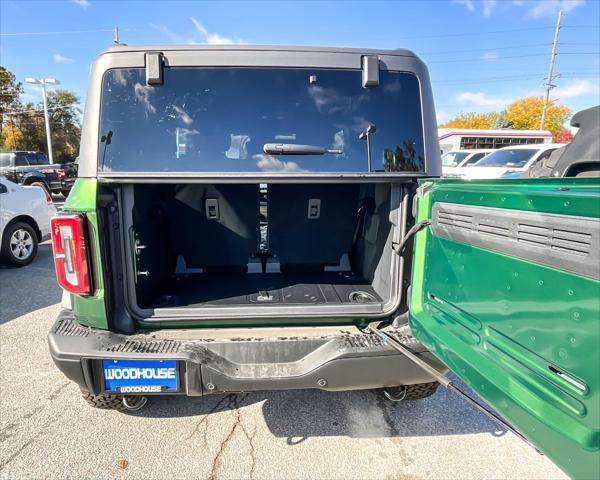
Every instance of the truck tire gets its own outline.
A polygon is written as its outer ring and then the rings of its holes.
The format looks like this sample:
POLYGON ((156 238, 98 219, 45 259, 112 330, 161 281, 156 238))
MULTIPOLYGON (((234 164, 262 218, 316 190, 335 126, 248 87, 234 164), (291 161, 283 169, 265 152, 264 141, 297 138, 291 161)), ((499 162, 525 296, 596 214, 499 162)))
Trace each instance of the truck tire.
POLYGON ((0 252, 0 259, 5 265, 13 267, 22 267, 31 263, 36 256, 38 248, 38 237, 33 227, 27 223, 21 222, 15 222, 7 227, 4 231, 1 241, 0 252))
POLYGON ((126 410, 121 397, 116 395, 92 395, 89 391, 82 390, 82 395, 85 401, 91 406, 95 408, 109 410, 114 410, 121 411, 126 410))
POLYGON ((396 402, 407 400, 416 400, 426 398, 434 394, 439 386, 439 382, 428 382, 430 383, 425 383, 402 386, 394 387, 390 387, 385 389, 381 389, 381 392, 388 400, 396 402))
POLYGON ((50 193, 50 192, 46 184, 43 182, 36 181, 29 184, 29 186, 36 186, 44 189, 46 192, 50 193))

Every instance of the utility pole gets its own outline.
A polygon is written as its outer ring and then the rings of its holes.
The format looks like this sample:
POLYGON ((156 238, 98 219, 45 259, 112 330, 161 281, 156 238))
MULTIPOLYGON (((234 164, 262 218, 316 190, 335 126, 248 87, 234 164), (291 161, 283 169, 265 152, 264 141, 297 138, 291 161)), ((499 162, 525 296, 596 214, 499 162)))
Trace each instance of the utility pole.
POLYGON ((41 86, 43 103, 45 124, 45 128, 46 132, 48 153, 49 163, 53 165, 53 157, 51 135, 51 130, 48 111, 47 99, 46 84, 58 85, 60 82, 53 78, 36 79, 34 78, 25 78, 26 82, 32 84, 40 84, 41 86))
POLYGON ((114 44, 118 45, 120 43, 119 40, 119 29, 118 25, 115 25, 114 28, 114 44))
POLYGON ((540 130, 544 129, 548 105, 549 101, 550 91, 555 85, 552 84, 554 77, 553 73, 555 60, 561 22, 563 12, 561 9, 558 13, 556 27, 554 35, 553 45, 548 73, 546 80, 546 87, 544 100, 541 117, 540 126, 540 130))

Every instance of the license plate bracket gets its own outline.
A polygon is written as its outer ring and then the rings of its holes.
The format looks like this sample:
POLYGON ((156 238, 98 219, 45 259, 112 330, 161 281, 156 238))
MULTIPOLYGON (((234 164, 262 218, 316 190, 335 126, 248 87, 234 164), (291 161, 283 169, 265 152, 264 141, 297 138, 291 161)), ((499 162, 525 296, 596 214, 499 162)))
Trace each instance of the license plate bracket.
POLYGON ((179 391, 180 387, 178 366, 176 360, 145 360, 105 359, 102 362, 102 384, 106 393, 126 394, 175 393, 179 391))

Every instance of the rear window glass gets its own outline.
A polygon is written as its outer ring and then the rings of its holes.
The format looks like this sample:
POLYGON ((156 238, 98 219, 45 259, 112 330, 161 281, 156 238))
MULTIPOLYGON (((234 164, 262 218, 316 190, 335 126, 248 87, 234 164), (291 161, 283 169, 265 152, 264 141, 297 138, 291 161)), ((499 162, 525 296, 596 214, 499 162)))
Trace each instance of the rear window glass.
POLYGON ((475 165, 479 167, 514 167, 519 168, 524 166, 539 150, 531 149, 503 149, 493 152, 487 156, 475 165))
POLYGON ((449 152, 442 156, 442 166, 452 167, 456 166, 466 158, 470 154, 467 152, 449 152))
POLYGON ((48 165, 49 161, 45 154, 41 153, 37 153, 26 156, 30 165, 48 165))
POLYGON ((101 124, 98 165, 101 171, 136 172, 269 172, 281 173, 320 172, 368 172, 367 142, 371 149, 372 171, 385 172, 422 171, 424 167, 420 92, 417 77, 408 73, 380 71, 380 86, 366 89, 361 86, 361 70, 245 68, 164 68, 164 85, 148 86, 145 81, 145 69, 112 69, 104 75, 101 111, 101 124), (306 145, 330 151, 321 155, 279 155, 264 152, 264 144, 306 145), (376 128, 367 138, 358 138, 371 124, 376 128))

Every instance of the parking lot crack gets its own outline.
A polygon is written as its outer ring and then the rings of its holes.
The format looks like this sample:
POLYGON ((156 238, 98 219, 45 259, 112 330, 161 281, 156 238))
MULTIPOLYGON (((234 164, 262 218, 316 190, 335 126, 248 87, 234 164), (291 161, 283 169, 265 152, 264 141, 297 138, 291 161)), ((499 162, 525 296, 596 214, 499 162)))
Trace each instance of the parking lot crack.
POLYGON ((26 441, 18 450, 8 457, 5 461, 0 464, 0 472, 24 451, 24 450, 41 436, 42 436, 51 425, 61 420, 61 417, 56 417, 51 420, 40 427, 36 434, 26 441))
POLYGON ((231 403, 231 398, 234 394, 229 395, 225 396, 213 407, 205 414, 201 418, 196 425, 194 429, 191 433, 185 440, 190 440, 194 436, 202 429, 203 446, 207 446, 207 432, 209 419, 210 415, 217 411, 227 402, 231 403))
POLYGON ((231 429, 219 446, 215 458, 213 459, 211 471, 209 477, 210 480, 215 480, 221 467, 221 458, 224 452, 235 433, 237 429, 241 424, 239 407, 239 403, 247 397, 247 394, 239 398, 236 394, 231 394, 226 397, 229 401, 227 408, 231 409, 234 417, 234 422, 231 429))
POLYGON ((247 428, 241 421, 240 426, 249 444, 250 452, 251 466, 250 470, 249 475, 250 480, 252 480, 254 474, 256 463, 256 456, 255 451, 254 438, 257 432, 256 424, 250 434, 247 428))

